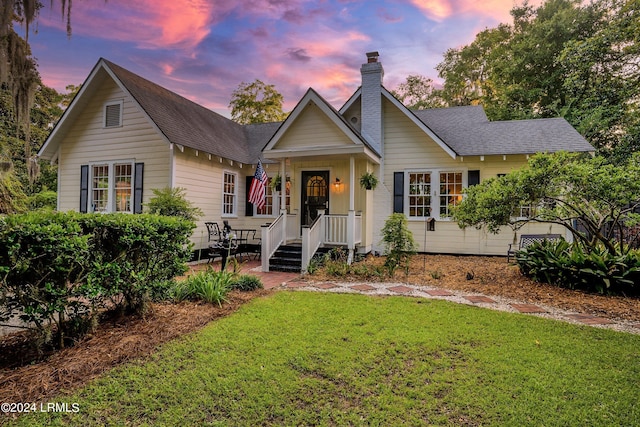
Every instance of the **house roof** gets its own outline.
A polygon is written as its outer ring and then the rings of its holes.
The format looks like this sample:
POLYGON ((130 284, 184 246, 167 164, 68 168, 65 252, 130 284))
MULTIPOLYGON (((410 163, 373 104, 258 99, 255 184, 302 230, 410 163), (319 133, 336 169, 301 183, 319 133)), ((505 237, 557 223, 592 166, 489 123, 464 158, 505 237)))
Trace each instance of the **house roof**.
POLYGON ((262 148, 281 123, 268 123, 256 125, 241 125, 131 72, 105 59, 101 58, 85 82, 81 91, 56 126, 38 154, 46 158, 51 158, 66 129, 65 122, 67 118, 78 114, 73 112, 75 105, 87 102, 81 100, 85 91, 91 93, 96 89, 91 86, 99 85, 104 76, 99 72, 103 70, 113 77, 123 90, 129 93, 147 115, 154 125, 168 142, 183 146, 243 163, 257 163, 262 148))
POLYGON ((481 155, 533 154, 539 152, 555 152, 559 151, 580 152, 591 152, 595 150, 564 118, 533 119, 527 120, 497 121, 489 121, 481 105, 438 109, 418 110, 411 110, 414 114, 446 142, 460 156, 481 155))
MULTIPOLYGON (((342 115, 360 97, 360 88, 356 91, 339 112, 311 88, 301 100, 285 122, 241 125, 131 72, 101 57, 79 92, 54 128, 37 155, 52 160, 56 155, 59 144, 89 100, 106 78, 113 78, 122 90, 130 94, 168 143, 172 143, 243 163, 254 164, 263 156, 263 149, 270 149, 300 113, 308 102, 314 102, 357 145, 363 146, 376 156, 380 156, 360 133, 342 115)), ((527 154, 561 151, 580 152, 591 152, 595 149, 563 118, 504 121, 489 121, 481 106, 472 106, 422 110, 409 110, 382 86, 382 94, 399 108, 446 152, 452 156, 527 154)))
POLYGON ((262 152, 268 152, 281 154, 276 146, 280 140, 290 127, 304 111, 307 106, 312 104, 317 106, 322 113, 330 120, 353 142, 352 146, 339 147, 333 146, 329 148, 325 147, 318 147, 318 150, 309 150, 309 147, 303 147, 299 150, 288 150, 287 153, 291 155, 295 154, 300 155, 318 155, 323 151, 328 149, 335 153, 341 153, 341 149, 345 148, 342 154, 362 152, 368 155, 374 162, 378 162, 381 156, 357 130, 341 114, 313 89, 309 88, 305 94, 291 112, 287 118, 275 132, 264 147, 262 152))

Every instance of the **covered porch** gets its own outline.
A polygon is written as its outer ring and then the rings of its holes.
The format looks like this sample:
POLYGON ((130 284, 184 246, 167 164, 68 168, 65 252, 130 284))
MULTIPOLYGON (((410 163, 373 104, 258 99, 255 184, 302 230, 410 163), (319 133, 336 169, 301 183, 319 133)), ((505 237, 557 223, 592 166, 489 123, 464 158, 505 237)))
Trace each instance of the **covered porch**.
POLYGON ((290 257, 299 257, 300 271, 304 272, 316 251, 322 247, 342 247, 348 251, 350 263, 355 252, 368 252, 371 247, 372 234, 373 192, 359 186, 359 178, 366 171, 378 175, 379 160, 375 154, 365 152, 366 147, 352 147, 352 152, 337 155, 332 147, 308 153, 278 153, 273 150, 265 153, 265 157, 278 161, 278 174, 282 179, 281 197, 279 197, 279 214, 275 220, 261 229, 262 243, 262 271, 270 271, 272 258, 280 248, 288 245, 290 257), (296 253, 299 246, 300 254, 291 255, 292 251, 296 253))
POLYGON ((279 215, 273 223, 262 228, 262 266, 264 271, 269 271, 271 258, 282 245, 295 241, 301 245, 300 270, 305 271, 311 258, 319 247, 328 245, 343 246, 348 250, 350 261, 356 249, 366 253, 371 248, 373 203, 373 192, 359 187, 359 177, 368 171, 379 177, 381 155, 358 130, 360 120, 356 114, 349 121, 314 91, 310 88, 305 95, 269 141, 262 153, 265 159, 277 162, 283 185, 282 190, 284 197, 280 197, 279 215))

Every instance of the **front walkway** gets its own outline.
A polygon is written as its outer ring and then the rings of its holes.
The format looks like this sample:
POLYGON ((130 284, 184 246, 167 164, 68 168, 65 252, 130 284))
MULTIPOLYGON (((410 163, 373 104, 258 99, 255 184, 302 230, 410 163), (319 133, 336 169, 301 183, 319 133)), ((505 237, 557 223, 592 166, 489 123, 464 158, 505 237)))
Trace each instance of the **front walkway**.
MULTIPOLYGON (((640 322, 622 321, 593 316, 589 314, 569 311, 547 306, 530 304, 502 297, 488 296, 476 293, 472 294, 440 288, 393 283, 365 282, 358 283, 354 282, 314 281, 304 277, 297 273, 271 272, 262 272, 260 261, 247 261, 242 264, 241 272, 258 276, 266 289, 304 290, 309 291, 345 293, 357 293, 369 295, 398 295, 422 298, 438 299, 502 311, 527 314, 578 324, 610 329, 636 334, 640 334, 640 322)), ((208 264, 199 264, 190 266, 194 270, 201 270, 210 266, 216 270, 220 270, 220 262, 208 264)))

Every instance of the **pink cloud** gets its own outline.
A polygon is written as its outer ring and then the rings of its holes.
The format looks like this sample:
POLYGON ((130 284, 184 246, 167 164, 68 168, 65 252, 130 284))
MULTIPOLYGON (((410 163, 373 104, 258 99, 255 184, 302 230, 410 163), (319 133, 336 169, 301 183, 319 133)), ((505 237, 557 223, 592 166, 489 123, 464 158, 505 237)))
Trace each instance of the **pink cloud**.
MULTIPOLYGON (((511 22, 510 11, 516 3, 512 0, 484 0, 480 1, 476 0, 409 0, 410 3, 423 12, 426 17, 438 21, 448 18, 454 15, 471 14, 478 14, 492 17, 500 22, 511 22)), ((529 4, 533 6, 539 6, 544 0, 530 0, 529 4)))
MULTIPOLYGON (((72 11, 72 25, 74 34, 118 41, 131 41, 144 48, 169 48, 173 47, 192 48, 200 43, 209 33, 209 26, 216 16, 212 2, 205 0, 138 0, 134 2, 123 0, 111 0, 107 2, 75 2, 72 11)), ((58 10, 45 8, 40 13, 40 24, 57 28, 65 28, 58 10)), ((221 8, 219 16, 223 16, 226 10, 221 8)))
POLYGON ((414 6, 422 11, 428 18, 436 20, 440 20, 449 16, 453 13, 451 1, 434 0, 409 0, 414 6))

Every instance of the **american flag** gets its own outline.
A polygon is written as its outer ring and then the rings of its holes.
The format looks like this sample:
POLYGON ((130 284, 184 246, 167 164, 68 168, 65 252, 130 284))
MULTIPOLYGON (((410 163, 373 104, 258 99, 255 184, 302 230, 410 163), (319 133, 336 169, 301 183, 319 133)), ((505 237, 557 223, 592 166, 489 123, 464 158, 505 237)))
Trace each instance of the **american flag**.
POLYGON ((265 195, 268 178, 266 173, 263 168, 261 163, 259 159, 256 169, 250 188, 249 193, 249 202, 255 205, 259 209, 264 207, 266 198, 265 195))

